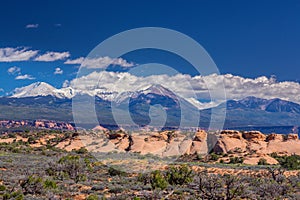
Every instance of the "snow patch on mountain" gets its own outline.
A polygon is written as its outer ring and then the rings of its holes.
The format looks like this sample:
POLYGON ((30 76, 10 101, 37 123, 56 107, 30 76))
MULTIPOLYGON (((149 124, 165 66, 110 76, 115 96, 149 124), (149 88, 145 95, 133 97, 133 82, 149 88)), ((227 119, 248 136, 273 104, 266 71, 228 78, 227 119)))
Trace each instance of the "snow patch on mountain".
POLYGON ((47 95, 55 96, 60 98, 62 97, 58 94, 56 92, 57 89, 49 84, 48 84, 44 82, 35 82, 37 83, 30 84, 30 85, 19 88, 17 88, 13 91, 13 95, 10 97, 19 98, 27 97, 44 96, 49 96, 47 95))

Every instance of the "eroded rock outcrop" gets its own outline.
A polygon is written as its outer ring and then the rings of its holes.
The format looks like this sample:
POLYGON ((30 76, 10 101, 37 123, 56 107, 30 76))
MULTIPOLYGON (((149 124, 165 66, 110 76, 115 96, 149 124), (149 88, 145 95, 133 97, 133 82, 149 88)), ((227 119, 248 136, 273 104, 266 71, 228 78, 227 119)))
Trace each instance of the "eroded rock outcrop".
POLYGON ((285 139, 286 141, 295 140, 299 140, 298 134, 289 134, 287 135, 286 135, 285 139))
POLYGON ((283 135, 279 134, 272 133, 274 134, 269 134, 266 139, 267 142, 274 141, 281 141, 279 142, 283 141, 283 135))
POLYGON ((237 150, 241 151, 245 151, 247 146, 247 141, 242 137, 242 133, 238 131, 237 131, 226 130, 221 132, 218 140, 214 148, 214 151, 217 153, 225 153, 232 152, 237 150))
MULTIPOLYGON (((275 152, 280 155, 287 155, 296 154, 300 155, 300 141, 297 134, 290 134, 286 135, 278 134, 272 134, 266 135, 258 131, 253 131, 243 132, 232 130, 225 130, 215 134, 216 141, 211 142, 210 134, 203 130, 199 130, 194 134, 177 131, 149 132, 142 132, 129 134, 122 130, 110 132, 102 128, 100 132, 78 133, 58 143, 56 147, 64 149, 68 151, 85 147, 90 151, 95 152, 133 152, 143 154, 153 154, 159 156, 178 156, 186 154, 206 154, 211 150, 207 147, 212 145, 213 152, 226 154, 232 157, 243 157, 246 164, 256 164, 262 158, 266 159, 269 164, 275 164, 278 162, 269 155, 275 152)), ((55 126, 55 124, 49 124, 42 121, 36 121, 36 126, 55 126)), ((46 144, 46 137, 39 140, 39 144, 46 144)), ((12 138, 2 139, 2 142, 13 142, 12 138)))
POLYGON ((265 135, 259 131, 246 131, 245 133, 244 131, 242 135, 244 139, 252 141, 265 141, 266 139, 266 135, 265 135))

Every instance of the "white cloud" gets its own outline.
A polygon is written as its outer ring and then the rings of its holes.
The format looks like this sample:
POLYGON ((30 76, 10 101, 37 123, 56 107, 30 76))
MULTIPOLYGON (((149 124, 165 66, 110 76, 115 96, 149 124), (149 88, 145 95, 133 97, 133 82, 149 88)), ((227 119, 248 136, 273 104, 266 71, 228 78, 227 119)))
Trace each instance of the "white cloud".
POLYGON ((16 66, 12 66, 14 67, 10 67, 7 71, 8 73, 12 75, 19 74, 21 72, 21 68, 20 68, 16 66))
POLYGON ((69 80, 65 80, 63 83, 62 87, 65 88, 70 86, 70 84, 69 80))
POLYGON ((110 65, 117 65, 123 67, 133 67, 134 65, 134 64, 125 60, 121 58, 111 58, 107 56, 103 57, 95 58, 86 58, 86 59, 82 57, 72 60, 68 59, 64 64, 80 64, 84 67, 92 69, 94 69, 98 68, 103 69, 109 66, 110 65))
POLYGON ((0 48, 0 62, 8 62, 23 61, 27 61, 34 57, 38 54, 38 51, 36 50, 28 50, 28 48, 20 47, 16 48, 12 48, 8 47, 6 48, 0 48))
POLYGON ((68 52, 46 52, 45 54, 41 55, 40 55, 33 60, 37 61, 52 62, 52 61, 63 60, 69 57, 70 57, 70 53, 68 52))
POLYGON ((28 24, 25 26, 27 29, 34 28, 38 28, 39 26, 39 24, 28 24))
POLYGON ((69 59, 68 60, 63 63, 65 64, 82 64, 83 60, 84 62, 84 57, 81 57, 73 60, 69 59))
POLYGON ((36 78, 31 75, 25 74, 23 75, 19 75, 14 79, 19 80, 27 80, 25 79, 32 80, 36 78))
POLYGON ((58 74, 60 75, 63 74, 63 70, 61 68, 57 67, 54 72, 55 75, 58 74))
POLYGON ((4 92, 4 89, 2 88, 0 88, 0 92, 4 92))
POLYGON ((220 92, 220 96, 212 102, 200 102, 196 99, 210 99, 210 92, 208 88, 212 91, 221 91, 222 89, 221 85, 224 85, 226 92, 227 99, 240 99, 251 96, 268 99, 279 98, 293 102, 300 103, 300 83, 288 81, 281 82, 277 82, 273 77, 269 78, 263 76, 252 79, 229 74, 221 75, 214 74, 206 76, 197 76, 191 77, 190 75, 178 74, 173 76, 163 75, 157 75, 142 77, 135 76, 126 72, 122 73, 102 71, 103 72, 96 72, 74 79, 70 83, 71 87, 75 87, 76 90, 80 91, 84 91, 90 94, 105 93, 109 92, 111 93, 120 94, 123 92, 128 92, 137 91, 148 87, 153 84, 159 84, 170 90, 179 96, 181 96, 194 105, 200 108, 205 108, 214 106, 222 102, 222 92, 220 92))
POLYGON ((10 75, 14 75, 15 76, 15 80, 26 80, 24 79, 32 80, 36 78, 32 76, 27 74, 22 75, 21 70, 21 68, 14 66, 12 67, 10 67, 7 71, 10 75))

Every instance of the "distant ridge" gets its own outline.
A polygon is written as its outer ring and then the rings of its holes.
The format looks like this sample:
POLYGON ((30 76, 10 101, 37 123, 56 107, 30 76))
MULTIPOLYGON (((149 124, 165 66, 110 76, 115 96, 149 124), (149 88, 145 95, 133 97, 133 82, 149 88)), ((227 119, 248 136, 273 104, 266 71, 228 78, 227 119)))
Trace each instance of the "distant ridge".
MULTIPOLYGON (((179 127, 183 111, 185 112, 184 118, 188 127, 190 120, 200 112, 200 127, 209 128, 212 108, 201 110, 187 99, 178 96, 170 90, 158 84, 148 85, 137 91, 130 91, 118 93, 108 91, 104 92, 98 89, 88 91, 76 90, 71 87, 67 87, 58 89, 44 82, 38 82, 21 88, 16 88, 11 96, 0 97, 0 119, 27 120, 43 119, 68 122, 73 121, 72 108, 72 98, 77 95, 84 95, 95 96, 95 104, 99 123, 114 127, 117 125, 112 114, 111 107, 113 103, 119 110, 120 114, 126 114, 126 109, 130 111, 131 117, 138 125, 145 126, 152 122, 149 116, 149 110, 151 106, 160 105, 162 109, 166 112, 167 121, 165 127, 179 127)), ((240 127, 263 126, 300 126, 300 106, 299 104, 276 98, 274 99, 264 99, 250 96, 240 100, 229 100, 213 108, 218 111, 223 112, 226 105, 226 113, 225 128, 240 127)), ((189 125, 195 127, 194 123, 189 125)), ((129 123, 124 121, 125 125, 129 123)))

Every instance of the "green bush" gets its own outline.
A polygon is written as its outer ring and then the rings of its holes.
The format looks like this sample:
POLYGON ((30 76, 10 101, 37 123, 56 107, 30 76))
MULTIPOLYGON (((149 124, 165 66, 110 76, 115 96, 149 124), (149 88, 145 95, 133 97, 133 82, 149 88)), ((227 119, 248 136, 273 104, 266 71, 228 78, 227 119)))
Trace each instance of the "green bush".
POLYGON ((15 191, 17 192, 7 193, 3 194, 2 199, 5 200, 10 200, 8 199, 17 200, 22 200, 24 199, 24 195, 19 191, 15 191))
POLYGON ((219 159, 219 155, 217 155, 217 154, 213 152, 213 153, 210 154, 210 160, 215 161, 217 161, 219 159))
POLYGON ((280 156, 275 152, 273 153, 271 153, 270 156, 274 158, 278 161, 281 166, 282 167, 289 170, 299 170, 300 168, 300 155, 298 155, 294 154, 289 156, 285 155, 284 156, 280 156))
POLYGON ((42 178, 39 177, 35 175, 30 175, 29 177, 24 180, 20 182, 20 185, 23 190, 25 195, 28 194, 42 194, 43 192, 43 182, 42 178))
POLYGON ((268 165, 267 160, 263 158, 260 158, 258 162, 258 165, 268 165))
POLYGON ((181 185, 186 184, 192 181, 193 177, 193 174, 191 169, 186 165, 182 165, 180 166, 170 167, 166 173, 166 177, 169 184, 174 185, 181 185))
POLYGON ((166 189, 168 185, 168 183, 164 176, 159 170, 156 170, 152 172, 150 176, 150 181, 152 189, 158 189, 158 188, 162 190, 166 189))
POLYGON ((88 151, 85 147, 81 147, 80 149, 74 151, 78 154, 84 154, 88 153, 88 151))
POLYGON ((48 179, 44 181, 44 188, 47 189, 56 189, 57 187, 57 185, 55 181, 48 179))
POLYGON ((109 175, 112 176, 125 176, 126 174, 126 172, 120 170, 112 167, 111 166, 108 170, 109 175))
POLYGON ((6 189, 7 188, 3 185, 0 185, 0 191, 5 191, 6 189))
POLYGON ((29 136, 28 139, 28 143, 31 144, 35 144, 36 142, 36 138, 33 136, 29 136))
POLYGON ((91 195, 90 195, 85 199, 88 200, 99 200, 99 197, 97 195, 93 194, 91 195))
POLYGON ((119 186, 112 188, 108 191, 111 193, 112 193, 116 194, 121 193, 124 191, 124 188, 119 186))
POLYGON ((230 161, 229 162, 230 164, 234 164, 243 163, 244 159, 243 157, 230 157, 230 161))
POLYGON ((69 178, 73 180, 77 183, 80 181, 84 181, 87 179, 85 173, 88 173, 88 167, 86 161, 78 155, 67 155, 62 157, 61 157, 57 163, 49 163, 49 167, 46 171, 47 175, 52 176, 57 179, 62 180, 69 178))
POLYGON ((289 170, 299 170, 300 168, 300 156, 293 154, 295 155, 287 156, 277 156, 277 158, 276 158, 282 167, 289 170))

